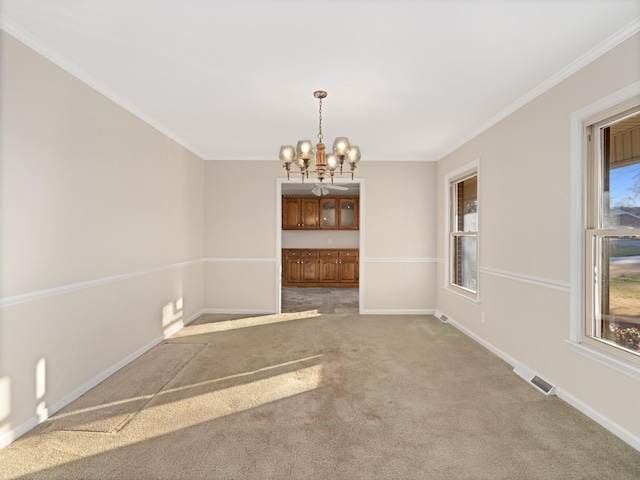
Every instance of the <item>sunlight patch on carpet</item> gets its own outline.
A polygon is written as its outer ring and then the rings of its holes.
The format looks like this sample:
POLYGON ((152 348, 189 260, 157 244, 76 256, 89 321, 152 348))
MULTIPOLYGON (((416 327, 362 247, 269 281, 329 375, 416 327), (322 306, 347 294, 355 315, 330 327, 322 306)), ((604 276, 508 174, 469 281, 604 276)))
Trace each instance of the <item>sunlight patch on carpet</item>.
MULTIPOLYGON (((199 389, 199 393, 190 395, 181 395, 177 399, 169 401, 162 399, 164 392, 151 401, 127 427, 128 434, 134 436, 138 433, 151 437, 162 435, 251 409, 311 391, 319 387, 322 379, 322 365, 318 364, 244 383, 216 389, 213 385, 209 388, 199 389), (153 431, 149 432, 149 425, 154 425, 153 431)), ((175 389, 166 394, 176 395, 175 389)))
POLYGON ((204 344, 163 344, 150 350, 112 375, 53 416, 48 421, 48 428, 58 430, 112 433, 121 429, 138 412, 198 353, 204 348, 204 344))
POLYGON ((220 332, 265 325, 317 317, 321 315, 317 310, 302 311, 304 312, 285 313, 252 317, 224 321, 190 325, 184 328, 173 335, 172 339, 185 337, 195 335, 220 332))

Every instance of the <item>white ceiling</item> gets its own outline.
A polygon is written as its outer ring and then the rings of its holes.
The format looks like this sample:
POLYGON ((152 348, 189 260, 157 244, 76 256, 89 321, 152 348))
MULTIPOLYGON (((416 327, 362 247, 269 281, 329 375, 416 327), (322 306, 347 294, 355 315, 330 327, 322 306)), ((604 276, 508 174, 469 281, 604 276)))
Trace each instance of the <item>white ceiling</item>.
POLYGON ((323 103, 323 131, 329 148, 335 136, 347 136, 362 149, 362 160, 435 160, 640 29, 640 0, 171 0, 0 0, 2 27, 205 159, 242 160, 276 160, 280 146, 305 138, 315 142, 318 129, 318 102, 311 93, 322 88, 330 93, 323 103))

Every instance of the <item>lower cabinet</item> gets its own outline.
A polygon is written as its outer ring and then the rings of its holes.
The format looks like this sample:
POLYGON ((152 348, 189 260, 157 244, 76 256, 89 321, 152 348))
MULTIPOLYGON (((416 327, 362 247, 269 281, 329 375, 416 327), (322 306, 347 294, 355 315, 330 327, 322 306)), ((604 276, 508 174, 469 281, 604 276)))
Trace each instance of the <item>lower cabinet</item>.
POLYGON ((289 287, 293 286, 302 287, 358 287, 359 260, 358 249, 283 249, 282 259, 283 263, 283 285, 289 287))

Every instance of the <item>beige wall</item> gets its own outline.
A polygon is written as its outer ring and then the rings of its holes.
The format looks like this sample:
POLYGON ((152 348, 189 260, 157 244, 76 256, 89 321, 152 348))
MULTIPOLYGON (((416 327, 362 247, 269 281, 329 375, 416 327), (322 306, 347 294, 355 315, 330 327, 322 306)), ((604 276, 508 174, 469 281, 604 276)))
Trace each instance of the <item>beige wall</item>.
POLYGON ((302 230, 298 231, 294 230, 286 230, 282 232, 282 248, 316 248, 321 249, 344 248, 359 248, 360 240, 360 236, 359 231, 343 230, 344 231, 332 230, 316 230, 312 231, 302 230))
MULTIPOLYGON (((358 247, 354 240, 362 243, 361 261, 363 274, 360 284, 364 294, 362 312, 415 313, 435 310, 435 191, 435 162, 392 162, 370 162, 360 167, 358 173, 362 179, 360 217, 362 229, 357 236, 350 232, 333 232, 339 245, 358 247), (344 233, 345 238, 336 235, 344 233)), ((207 258, 205 304, 208 311, 225 311, 274 312, 278 309, 277 299, 280 265, 279 246, 299 246, 310 234, 301 240, 277 230, 280 212, 277 194, 277 180, 286 177, 278 162, 249 161, 243 162, 216 162, 206 162, 206 224, 205 249, 207 258)), ((322 239, 315 238, 308 246, 327 248, 327 235, 320 231, 322 239)))
POLYGON ((444 184, 446 174, 480 157, 480 221, 479 234, 480 304, 474 304, 454 296, 443 288, 443 265, 438 269, 438 308, 471 334, 517 363, 521 363, 559 387, 560 395, 594 417, 602 416, 609 424, 627 431, 638 441, 640 437, 640 415, 634 415, 640 395, 640 382, 619 372, 578 354, 569 346, 571 289, 582 287, 570 285, 570 258, 575 249, 570 236, 571 218, 581 213, 571 210, 570 200, 571 184, 571 114, 640 79, 640 35, 635 35, 438 162, 438 256, 443 260, 445 235, 444 184))
POLYGON ((436 231, 435 227, 436 209, 436 162, 372 162, 360 167, 360 174, 366 179, 365 190, 365 220, 364 311, 375 313, 409 313, 432 312, 436 306, 436 231))
POLYGON ((277 162, 233 161, 205 162, 206 193, 205 198, 205 278, 205 307, 208 312, 245 312, 250 313, 275 312, 277 307, 275 280, 277 276, 276 251, 276 177, 279 173, 277 162))
POLYGON ((104 373, 112 371, 203 310, 204 198, 204 161, 8 35, 1 36, 1 189, 1 270, 2 305, 0 331, 0 442, 12 430, 19 432, 36 421, 35 411, 59 407, 104 373), (38 398, 36 364, 45 362, 44 397, 38 398), (176 308, 176 300, 182 299, 183 309, 176 308))

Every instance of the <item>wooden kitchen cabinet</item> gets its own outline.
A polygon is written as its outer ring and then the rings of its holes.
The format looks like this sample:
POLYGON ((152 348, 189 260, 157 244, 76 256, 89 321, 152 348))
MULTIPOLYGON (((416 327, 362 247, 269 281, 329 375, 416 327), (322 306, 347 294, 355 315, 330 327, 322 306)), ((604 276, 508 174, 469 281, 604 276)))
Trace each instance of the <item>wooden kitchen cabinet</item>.
POLYGON ((320 269, 318 256, 319 252, 317 250, 301 249, 290 250, 283 250, 283 274, 288 284, 289 283, 298 285, 318 282, 320 269))
POLYGON ((300 257, 301 267, 301 283, 306 284, 318 282, 320 269, 319 266, 319 252, 316 250, 303 250, 300 257))
POLYGON ((301 283, 302 278, 301 273, 300 250, 283 250, 283 276, 288 282, 293 284, 297 284, 301 283))
POLYGON ((358 284, 359 280, 359 259, 358 250, 340 250, 338 260, 339 268, 339 282, 345 284, 358 284))
POLYGON ((320 270, 319 282, 330 282, 334 283, 339 281, 339 250, 319 250, 320 270))
POLYGON ((282 257, 283 261, 283 285, 287 287, 357 287, 359 282, 359 258, 358 249, 283 249, 282 257))
POLYGON ((282 196, 282 230, 322 230, 326 229, 359 230, 359 197, 326 197, 282 196))
POLYGON ((283 197, 282 208, 282 229, 287 230, 314 229, 318 229, 319 225, 319 199, 310 197, 283 197))

